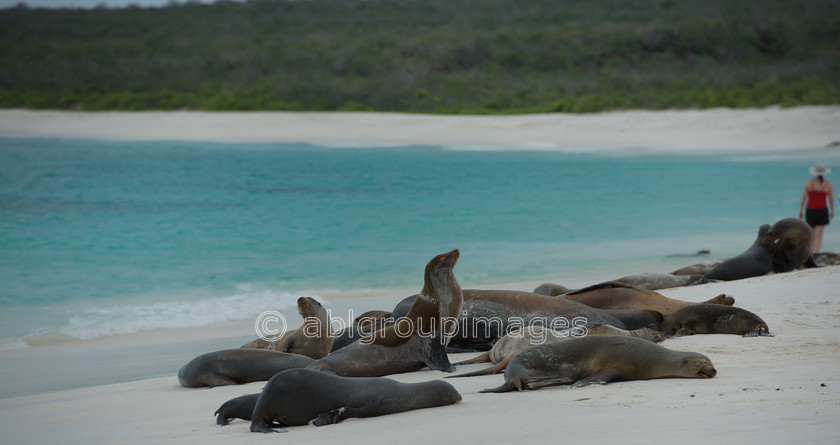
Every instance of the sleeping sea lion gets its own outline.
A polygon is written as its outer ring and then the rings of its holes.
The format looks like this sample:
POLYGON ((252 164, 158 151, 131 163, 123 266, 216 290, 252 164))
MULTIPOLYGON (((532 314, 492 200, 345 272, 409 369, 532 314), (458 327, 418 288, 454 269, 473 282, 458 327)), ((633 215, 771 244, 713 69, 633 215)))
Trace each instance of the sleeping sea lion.
MULTIPOLYGON (((601 309, 612 310, 652 310, 664 313, 672 312, 695 303, 668 298, 663 295, 653 291, 643 289, 617 281, 608 281, 565 294, 557 298, 564 298, 601 309)), ((730 306, 734 304, 734 298, 721 294, 705 302, 730 306)))
POLYGON ((603 336, 587 336, 525 349, 512 359, 505 370, 505 382, 502 386, 480 392, 505 392, 514 390, 537 389, 550 386, 569 385, 576 387, 626 380, 639 380, 674 377, 697 378, 712 378, 717 373, 710 359, 699 353, 673 351, 648 341, 631 337, 603 336))
POLYGON ((313 362, 313 359, 302 355, 272 351, 261 349, 245 349, 239 348, 206 353, 195 358, 179 370, 178 377, 180 384, 185 387, 192 387, 219 386, 269 380, 276 373, 289 369, 305 367, 313 362))

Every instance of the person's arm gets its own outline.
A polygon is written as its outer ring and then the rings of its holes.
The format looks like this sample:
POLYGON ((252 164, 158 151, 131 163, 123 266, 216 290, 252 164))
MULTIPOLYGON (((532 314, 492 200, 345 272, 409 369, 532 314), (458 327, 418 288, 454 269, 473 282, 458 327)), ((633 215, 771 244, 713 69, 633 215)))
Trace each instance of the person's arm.
POLYGON ((833 220, 834 214, 834 193, 833 184, 829 183, 828 196, 828 201, 830 210, 830 214, 829 218, 833 220))
POLYGON ((803 188, 803 193, 801 199, 799 211, 799 219, 803 219, 803 209, 805 205, 807 197, 807 190, 808 182, 806 181, 805 185, 803 188))

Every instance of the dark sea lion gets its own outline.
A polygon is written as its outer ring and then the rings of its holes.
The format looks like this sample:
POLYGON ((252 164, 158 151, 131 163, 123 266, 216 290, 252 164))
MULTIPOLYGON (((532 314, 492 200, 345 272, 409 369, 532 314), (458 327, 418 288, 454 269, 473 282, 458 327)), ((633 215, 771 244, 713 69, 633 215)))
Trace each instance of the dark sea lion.
POLYGON ((274 427, 306 425, 313 420, 316 427, 340 422, 351 417, 372 417, 419 409, 455 404, 461 400, 461 396, 451 384, 440 380, 418 383, 403 383, 380 377, 343 377, 327 373, 303 369, 297 369, 276 374, 266 385, 256 403, 250 428, 252 432, 272 432, 274 427))
MULTIPOLYGON (((541 326, 528 326, 509 333, 497 341, 490 350, 476 357, 457 363, 455 365, 480 363, 488 361, 496 364, 491 367, 476 371, 447 377, 447 378, 464 377, 494 374, 504 371, 508 363, 520 352, 534 346, 567 340, 573 338, 571 330, 557 331, 541 326)), ((596 326, 587 326, 585 335, 606 335, 634 337, 653 342, 662 342, 667 336, 661 332, 646 328, 629 331, 606 325, 598 325, 596 326)))
POLYGON ((745 309, 714 304, 695 304, 663 315, 666 324, 673 327, 678 335, 707 334, 729 334, 742 335, 747 337, 760 336, 770 336, 770 332, 766 322, 757 315, 745 309))
POLYGON ((458 249, 436 256, 426 266, 424 277, 424 286, 405 317, 391 325, 375 331, 356 342, 338 350, 310 365, 308 369, 330 371, 343 376, 369 377, 416 371, 427 365, 430 369, 448 372, 455 371, 444 351, 449 340, 446 331, 452 331, 457 327, 455 319, 460 310, 463 298, 461 289, 452 271, 459 257, 458 249))
POLYGON ((543 283, 534 289, 533 293, 541 295, 550 296, 555 296, 563 294, 573 290, 559 284, 551 283, 543 283))
MULTIPOLYGON (((608 310, 653 310, 664 314, 675 311, 683 307, 693 305, 698 303, 689 302, 668 298, 656 292, 639 288, 625 283, 614 281, 609 281, 584 288, 558 297, 578 302, 596 308, 608 310)), ((730 306, 734 304, 734 298, 721 294, 705 302, 709 303, 726 305, 730 306)))
POLYGON ((699 353, 673 351, 648 341, 631 337, 602 336, 598 335, 579 338, 533 347, 521 352, 510 361, 504 373, 505 383, 499 387, 480 392, 505 392, 514 390, 537 389, 548 386, 569 385, 576 387, 626 380, 641 380, 674 377, 697 378, 712 378, 717 373, 710 359, 699 353))
POLYGON ((758 235, 751 247, 741 254, 723 262, 713 268, 703 276, 702 281, 716 280, 721 281, 729 281, 764 275, 774 271, 772 252, 769 247, 764 243, 764 239, 769 231, 771 226, 765 224, 759 228, 758 235))
POLYGON ((657 329, 662 320, 661 314, 655 311, 639 310, 603 310, 561 297, 551 297, 525 292, 506 290, 487 290, 465 289, 463 306, 457 332, 450 342, 450 346, 468 350, 489 350, 494 342, 512 330, 531 325, 540 324, 556 330, 579 327, 590 324, 608 325, 623 329, 630 330, 646 327, 657 329))
POLYGON ((193 359, 179 370, 178 377, 180 384, 185 387, 197 387, 230 385, 258 381, 266 381, 278 372, 295 368, 302 368, 312 363, 313 359, 301 355, 258 349, 243 349, 239 348, 212 352, 201 355, 193 359))
POLYGON ((677 275, 666 273, 651 272, 625 276, 614 280, 612 280, 631 285, 639 288, 653 291, 654 290, 685 286, 694 282, 702 276, 700 275, 677 275))
POLYGON ((237 418, 250 421, 252 418, 252 414, 260 393, 237 397, 222 404, 214 413, 217 417, 217 424, 223 426, 229 424, 231 420, 237 418))
POLYGON ((297 302, 299 312, 304 320, 303 325, 299 328, 285 332, 280 338, 274 341, 270 341, 260 338, 242 346, 242 348, 255 349, 264 349, 281 352, 285 352, 303 355, 316 359, 326 356, 331 350, 334 337, 331 332, 327 311, 323 307, 318 301, 310 297, 300 297, 297 302))
POLYGON ((763 240, 764 245, 771 246, 773 266, 776 273, 788 272, 803 267, 817 267, 811 254, 811 248, 812 230, 806 222, 796 218, 785 218, 775 223, 767 233, 763 240))

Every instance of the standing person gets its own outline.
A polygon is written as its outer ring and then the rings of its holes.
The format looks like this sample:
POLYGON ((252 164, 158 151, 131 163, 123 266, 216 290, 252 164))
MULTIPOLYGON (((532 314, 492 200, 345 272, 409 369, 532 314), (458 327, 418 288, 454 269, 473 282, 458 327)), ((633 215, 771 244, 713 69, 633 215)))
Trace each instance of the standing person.
POLYGON ((824 229, 834 217, 833 186, 831 182, 824 179, 824 175, 831 172, 823 163, 816 163, 809 171, 816 178, 812 178, 805 182, 799 213, 799 218, 803 219, 803 207, 805 207, 805 220, 813 230, 812 244, 811 249, 811 253, 819 253, 821 246, 824 229), (828 205, 830 208, 830 214, 826 202, 826 198, 828 198, 828 205), (807 206, 805 206, 807 200, 807 206))

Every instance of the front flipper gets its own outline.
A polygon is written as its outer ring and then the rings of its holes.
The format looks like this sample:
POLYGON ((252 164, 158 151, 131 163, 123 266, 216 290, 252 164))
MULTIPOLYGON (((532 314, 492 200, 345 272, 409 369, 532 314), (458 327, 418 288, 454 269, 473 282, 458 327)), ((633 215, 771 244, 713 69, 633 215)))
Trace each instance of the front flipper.
POLYGON ((223 375, 216 373, 210 373, 205 377, 204 382, 207 386, 212 387, 230 385, 236 385, 241 383, 223 375))
POLYGON ((424 340, 429 342, 428 349, 428 356, 425 363, 430 369, 450 373, 454 372, 456 368, 451 363, 446 352, 446 347, 445 343, 441 337, 441 333, 432 337, 424 340))
POLYGON ((267 423, 262 419, 256 419, 251 422, 250 430, 251 432, 272 433, 276 432, 279 433, 285 433, 288 431, 284 429, 278 430, 274 428, 282 428, 286 426, 284 424, 272 421, 271 423, 267 423))
POLYGON ((360 410, 350 408, 346 406, 320 414, 313 420, 313 425, 320 426, 328 425, 338 423, 350 417, 356 417, 360 414, 360 410))
POLYGON ((603 385, 611 382, 623 380, 621 377, 621 374, 616 371, 607 371, 587 377, 576 382, 572 386, 572 388, 578 388, 595 384, 603 385))
POLYGON ((523 389, 534 390, 547 387, 573 384, 573 380, 564 376, 547 376, 545 377, 530 377, 526 380, 523 380, 523 389))

